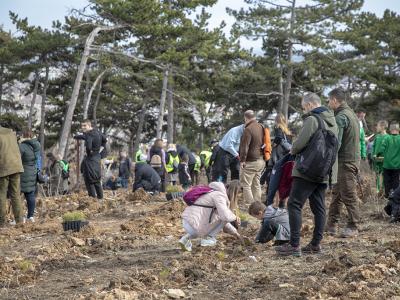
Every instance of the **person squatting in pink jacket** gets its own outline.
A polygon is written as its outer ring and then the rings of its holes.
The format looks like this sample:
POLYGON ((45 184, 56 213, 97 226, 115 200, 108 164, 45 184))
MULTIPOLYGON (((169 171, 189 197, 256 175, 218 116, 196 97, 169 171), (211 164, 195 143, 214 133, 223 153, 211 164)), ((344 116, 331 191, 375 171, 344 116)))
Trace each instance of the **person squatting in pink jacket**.
POLYGON ((208 185, 215 191, 213 191, 203 195, 197 199, 196 204, 203 206, 194 206, 194 205, 186 207, 182 215, 183 222, 183 227, 186 233, 179 241, 182 250, 187 251, 192 251, 192 246, 191 239, 199 237, 201 238, 201 246, 215 246, 217 241, 216 237, 219 232, 224 229, 228 233, 240 239, 241 237, 235 227, 230 223, 235 221, 240 225, 240 218, 235 215, 229 208, 230 203, 225 186, 222 182, 213 182, 208 185))

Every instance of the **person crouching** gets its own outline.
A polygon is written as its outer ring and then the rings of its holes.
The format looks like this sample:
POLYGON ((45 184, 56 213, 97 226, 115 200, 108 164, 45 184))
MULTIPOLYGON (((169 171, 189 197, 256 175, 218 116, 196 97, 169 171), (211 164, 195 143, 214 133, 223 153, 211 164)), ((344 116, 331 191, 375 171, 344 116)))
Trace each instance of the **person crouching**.
POLYGON ((178 241, 183 251, 192 251, 192 246, 191 239, 199 237, 201 238, 201 246, 215 246, 217 242, 216 237, 220 231, 224 229, 224 231, 240 239, 241 236, 230 222, 236 221, 240 225, 240 218, 235 215, 229 208, 230 202, 228 198, 226 189, 223 183, 219 182, 213 182, 208 185, 214 190, 201 196, 196 201, 196 205, 187 206, 182 215, 183 228, 187 233, 178 241))
POLYGON ((265 205, 257 200, 250 205, 249 210, 249 214, 257 219, 261 220, 261 227, 255 239, 256 243, 267 243, 275 238, 275 242, 274 245, 281 245, 289 242, 290 238, 290 233, 289 218, 287 210, 283 208, 274 207, 274 205, 265 206, 265 205))

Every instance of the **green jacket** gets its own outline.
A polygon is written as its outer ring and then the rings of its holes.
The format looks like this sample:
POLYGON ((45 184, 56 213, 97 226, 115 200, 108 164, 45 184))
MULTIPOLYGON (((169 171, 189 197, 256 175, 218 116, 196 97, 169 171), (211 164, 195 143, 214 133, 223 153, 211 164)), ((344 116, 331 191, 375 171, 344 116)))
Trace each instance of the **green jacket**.
POLYGON ((16 135, 11 129, 0 127, 0 177, 4 177, 18 173, 22 173, 24 170, 22 165, 20 152, 18 146, 16 135))
POLYGON ((382 145, 382 149, 384 158, 383 167, 385 169, 400 169, 400 135, 389 135, 389 137, 384 139, 382 145))
POLYGON ((365 159, 367 156, 366 146, 365 139, 365 133, 364 128, 360 126, 360 154, 362 159, 365 159))
POLYGON ((339 147, 338 157, 339 163, 351 162, 358 164, 360 160, 360 126, 359 121, 353 111, 348 105, 347 103, 343 103, 339 108, 335 110, 335 116, 336 122, 338 126, 339 131, 338 135, 339 147))
POLYGON ((40 151, 40 144, 35 138, 30 140, 26 140, 21 143, 19 147, 21 155, 22 163, 25 171, 21 174, 21 192, 25 193, 32 192, 36 190, 37 180, 37 175, 38 169, 37 169, 35 153, 40 151))
POLYGON ((384 155, 384 150, 382 147, 383 144, 385 140, 389 138, 390 136, 390 135, 386 133, 384 134, 377 134, 374 140, 373 145, 373 156, 379 157, 383 157, 384 155))
MULTIPOLYGON (((302 152, 308 145, 313 135, 318 129, 318 122, 316 117, 311 116, 311 113, 308 113, 303 116, 303 126, 297 138, 294 142, 291 151, 292 155, 296 155, 302 152)), ((338 134, 338 129, 333 112, 322 106, 313 110, 312 113, 319 113, 325 123, 327 130, 331 131, 337 138, 338 134)), ((331 180, 333 185, 337 182, 338 160, 336 159, 335 163, 332 169, 332 176, 331 180)), ((292 176, 302 178, 309 181, 312 181, 296 169, 296 163, 293 169, 292 176)), ((329 178, 327 177, 323 183, 329 183, 329 178)))

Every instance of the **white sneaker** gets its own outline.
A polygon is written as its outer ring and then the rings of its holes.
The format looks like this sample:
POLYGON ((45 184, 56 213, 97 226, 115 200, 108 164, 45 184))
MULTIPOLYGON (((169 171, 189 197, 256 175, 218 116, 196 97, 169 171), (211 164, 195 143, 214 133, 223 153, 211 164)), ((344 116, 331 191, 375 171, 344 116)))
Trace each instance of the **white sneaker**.
POLYGON ((14 220, 10 221, 9 223, 11 226, 15 226, 16 225, 16 221, 14 220))
POLYGON ((26 220, 29 222, 34 223, 35 222, 34 217, 30 217, 26 220))
POLYGON ((192 250, 192 243, 190 239, 190 235, 189 234, 185 234, 179 241, 179 245, 180 244, 182 250, 185 251, 191 252, 192 250))
POLYGON ((201 246, 206 247, 212 247, 216 245, 217 241, 215 237, 207 236, 206 238, 201 240, 201 246))

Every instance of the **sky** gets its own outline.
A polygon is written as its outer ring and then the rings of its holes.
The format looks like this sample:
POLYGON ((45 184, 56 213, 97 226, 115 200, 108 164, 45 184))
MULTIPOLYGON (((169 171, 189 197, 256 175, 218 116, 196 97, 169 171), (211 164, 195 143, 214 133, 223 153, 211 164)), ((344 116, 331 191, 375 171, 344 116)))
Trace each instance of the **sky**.
MULTIPOLYGON (((8 13, 10 10, 16 13, 23 18, 28 17, 29 24, 50 28, 53 20, 57 20, 64 21, 64 17, 71 9, 75 8, 79 9, 84 7, 88 4, 88 0, 0 0, 0 25, 2 24, 5 30, 10 30, 15 33, 15 28, 9 19, 8 13)), ((226 6, 236 10, 246 5, 243 0, 218 0, 217 4, 208 10, 212 15, 209 24, 211 28, 218 26, 223 20, 227 25, 225 32, 228 34, 234 19, 226 13, 226 6)), ((364 0, 364 5, 363 10, 373 12, 380 16, 382 15, 385 9, 390 9, 400 14, 400 0, 364 0)), ((260 46, 257 42, 243 40, 241 45, 247 48, 253 47, 256 48, 260 46)), ((313 2, 309 0, 298 0, 299 4, 313 2)))

